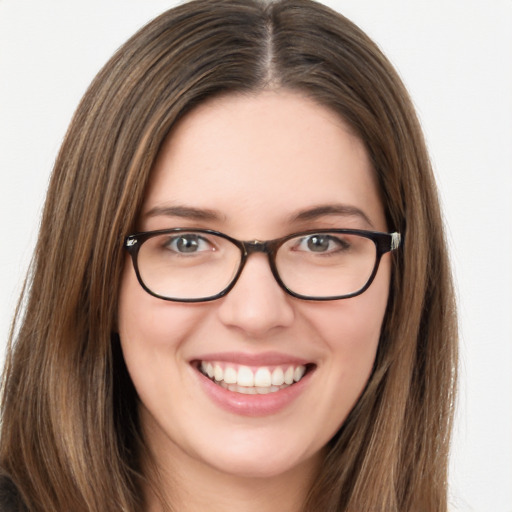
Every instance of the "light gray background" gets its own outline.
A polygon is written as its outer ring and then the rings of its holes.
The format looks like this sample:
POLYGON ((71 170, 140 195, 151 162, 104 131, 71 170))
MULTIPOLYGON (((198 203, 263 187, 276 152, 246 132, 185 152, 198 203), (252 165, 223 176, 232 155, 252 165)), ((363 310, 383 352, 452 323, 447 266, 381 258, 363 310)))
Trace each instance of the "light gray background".
MULTIPOLYGON (((423 124, 439 184, 447 225, 458 289, 462 343, 460 390, 450 481, 453 508, 465 512, 512 512, 512 229, 512 0, 332 0, 325 2, 355 21, 375 39, 399 70, 412 95, 423 124)), ((88 83, 116 48, 142 24, 177 2, 166 0, 0 0, 0 281, 0 361, 15 303, 32 252, 50 170, 70 118, 88 83)))

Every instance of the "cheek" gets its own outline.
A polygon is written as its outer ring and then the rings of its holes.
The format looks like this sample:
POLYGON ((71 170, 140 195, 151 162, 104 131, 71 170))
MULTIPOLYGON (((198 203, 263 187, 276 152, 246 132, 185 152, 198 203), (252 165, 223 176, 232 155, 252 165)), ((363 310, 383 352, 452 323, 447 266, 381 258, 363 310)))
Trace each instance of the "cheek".
POLYGON ((349 299, 324 303, 317 303, 316 309, 311 307, 309 317, 324 340, 331 355, 341 354, 359 356, 364 356, 367 351, 375 352, 379 341, 381 329, 388 302, 390 275, 389 262, 385 259, 375 279, 371 285, 363 294, 349 299))
MULTIPOLYGON (((122 350, 127 368, 136 388, 140 395, 144 395, 144 389, 155 389, 160 387, 170 373, 169 366, 180 359, 182 343, 197 323, 199 309, 178 303, 170 303, 151 296, 139 284, 131 267, 127 265, 121 285, 119 300, 118 319, 118 327, 122 350)), ((181 377, 175 373, 176 380, 181 377)))
POLYGON ((326 358, 323 362, 328 369, 329 386, 326 388, 332 391, 330 398, 335 404, 340 398, 338 392, 342 390, 342 408, 351 408, 364 388, 371 373, 379 343, 382 319, 380 312, 372 311, 371 315, 366 314, 366 308, 360 308, 354 297, 354 302, 341 305, 337 311, 328 314, 317 316, 316 321, 324 345, 326 358))
POLYGON ((387 305, 389 285, 389 271, 384 267, 382 272, 367 291, 360 296, 342 301, 321 304, 311 309, 308 316, 310 323, 319 335, 319 340, 323 346, 325 357, 323 361, 324 368, 322 385, 324 392, 316 404, 318 410, 328 411, 328 421, 337 431, 354 406, 364 389, 372 372, 380 337, 381 329, 387 305))
POLYGON ((179 340, 186 336, 188 330, 192 328, 198 314, 198 309, 186 304, 174 303, 156 298, 147 293, 138 282, 130 263, 126 265, 121 284, 118 312, 118 324, 121 340, 129 340, 130 344, 138 344, 153 349, 179 345, 179 340))

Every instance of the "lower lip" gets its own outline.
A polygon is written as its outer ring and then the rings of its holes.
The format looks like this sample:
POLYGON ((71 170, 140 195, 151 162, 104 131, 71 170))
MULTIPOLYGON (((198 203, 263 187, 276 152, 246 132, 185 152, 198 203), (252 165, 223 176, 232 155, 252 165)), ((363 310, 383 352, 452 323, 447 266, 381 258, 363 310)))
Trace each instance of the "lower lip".
POLYGON ((226 411, 243 416, 263 416, 275 414, 286 408, 300 395, 307 385, 313 372, 309 371, 300 381, 278 391, 264 394, 249 395, 230 391, 220 386, 204 375, 199 370, 195 370, 199 378, 201 384, 206 393, 212 400, 216 404, 226 411))

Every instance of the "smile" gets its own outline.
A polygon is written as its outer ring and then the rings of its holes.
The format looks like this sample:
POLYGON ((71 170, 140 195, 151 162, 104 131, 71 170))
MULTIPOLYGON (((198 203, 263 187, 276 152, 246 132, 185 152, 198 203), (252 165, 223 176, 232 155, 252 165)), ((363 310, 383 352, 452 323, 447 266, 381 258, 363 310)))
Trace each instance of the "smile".
POLYGON ((307 371, 307 365, 286 365, 270 367, 266 366, 258 367, 251 367, 243 365, 235 365, 222 362, 208 361, 201 361, 198 368, 201 373, 206 376, 212 381, 223 388, 233 392, 252 395, 274 393, 290 386, 298 382, 303 378, 307 371))

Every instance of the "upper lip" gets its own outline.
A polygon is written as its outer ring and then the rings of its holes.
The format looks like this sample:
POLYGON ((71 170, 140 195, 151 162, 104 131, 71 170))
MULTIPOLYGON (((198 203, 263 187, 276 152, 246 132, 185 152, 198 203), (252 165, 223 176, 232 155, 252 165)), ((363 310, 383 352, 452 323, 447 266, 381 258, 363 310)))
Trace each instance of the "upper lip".
POLYGON ((198 361, 213 362, 218 361, 249 366, 273 366, 289 364, 294 365, 305 365, 311 363, 312 361, 288 354, 277 352, 249 353, 231 352, 220 352, 216 353, 207 353, 193 358, 192 361, 198 361))

